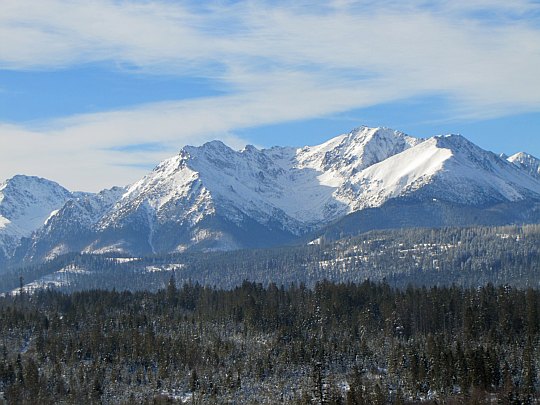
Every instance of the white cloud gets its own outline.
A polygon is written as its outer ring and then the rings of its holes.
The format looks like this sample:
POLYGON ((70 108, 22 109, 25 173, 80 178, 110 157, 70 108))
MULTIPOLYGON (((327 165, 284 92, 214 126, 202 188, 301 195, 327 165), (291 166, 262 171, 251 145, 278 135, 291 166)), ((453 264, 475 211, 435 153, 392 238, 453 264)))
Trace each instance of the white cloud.
POLYGON ((453 103, 451 114, 469 117, 489 117, 540 109, 540 42, 539 5, 534 2, 478 1, 403 2, 333 1, 321 8, 314 7, 312 2, 289 5, 258 1, 196 5, 188 2, 111 1, 5 0, 0 3, 0 69, 62 69, 88 62, 115 62, 153 74, 196 75, 210 78, 229 92, 225 95, 194 100, 162 102, 119 111, 74 116, 30 126, 0 125, 1 150, 0 173, 33 172, 55 179, 73 187, 77 184, 93 189, 103 186, 132 181, 145 171, 129 166, 158 160, 173 153, 182 145, 227 136, 232 144, 239 145, 244 142, 233 135, 235 129, 284 121, 316 117, 410 97, 435 94, 448 97, 453 103), (136 153, 121 151, 120 145, 161 142, 169 149, 136 153))
POLYGON ((374 100, 371 95, 372 89, 357 90, 343 86, 339 88, 318 86, 302 81, 302 77, 295 75, 295 81, 284 80, 284 86, 268 89, 262 94, 258 92, 193 100, 152 104, 129 110, 83 115, 42 123, 31 128, 11 125, 0 125, 0 141, 3 157, 0 161, 0 173, 6 173, 5 177, 20 173, 35 174, 53 179, 71 188, 80 188, 82 183, 85 190, 97 190, 103 187, 132 182, 147 172, 147 168, 139 167, 141 163, 154 163, 175 153, 185 144, 197 144, 217 138, 238 149, 247 143, 230 132, 231 128, 237 129, 284 120, 293 120, 307 117, 313 114, 319 115, 342 111, 353 99, 357 105, 368 105, 374 101, 384 101, 384 95, 374 100), (144 144, 150 141, 162 143, 164 148, 127 152, 120 146, 144 144))

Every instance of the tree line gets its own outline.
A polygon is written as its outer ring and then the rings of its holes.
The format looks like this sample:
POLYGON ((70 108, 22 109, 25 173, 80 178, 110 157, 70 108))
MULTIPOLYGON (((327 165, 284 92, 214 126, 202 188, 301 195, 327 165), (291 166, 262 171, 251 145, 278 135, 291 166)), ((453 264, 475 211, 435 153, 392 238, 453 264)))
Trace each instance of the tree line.
POLYGON ((367 279, 378 281, 385 279, 390 285, 405 288, 410 284, 420 286, 449 286, 454 284, 466 287, 473 287, 487 284, 508 285, 523 288, 540 286, 540 225, 519 226, 421 229, 407 229, 370 232, 356 237, 330 242, 321 239, 312 244, 269 249, 243 250, 227 252, 189 252, 136 258, 130 261, 103 255, 70 253, 47 262, 2 272, 0 279, 0 293, 18 289, 21 276, 26 284, 55 273, 58 281, 54 287, 66 292, 91 289, 145 290, 156 291, 167 284, 173 270, 179 283, 192 282, 229 289, 238 286, 245 280, 261 283, 266 286, 271 283, 287 285, 294 282, 302 282, 311 288, 319 281, 325 279, 338 283, 360 283, 367 279), (85 270, 80 273, 69 269, 85 270))

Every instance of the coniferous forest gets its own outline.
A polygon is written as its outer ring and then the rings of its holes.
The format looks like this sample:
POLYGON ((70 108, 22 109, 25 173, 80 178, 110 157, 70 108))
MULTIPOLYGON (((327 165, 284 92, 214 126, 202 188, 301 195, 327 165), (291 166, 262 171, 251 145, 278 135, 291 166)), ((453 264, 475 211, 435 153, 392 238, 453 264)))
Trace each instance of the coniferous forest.
POLYGON ((179 286, 173 276, 166 287, 156 292, 139 292, 94 290, 69 294, 47 290, 0 297, 0 393, 0 403, 25 404, 94 403, 145 404, 190 403, 200 404, 249 403, 326 404, 463 404, 517 404, 538 403, 540 360, 540 291, 488 284, 477 289, 454 286, 394 288, 385 282, 342 283, 319 282, 311 288, 295 284, 282 286, 245 282, 236 288, 225 290, 187 283, 179 286))
POLYGON ((191 282, 226 289, 236 288, 245 280, 267 285, 271 283, 288 286, 292 283, 304 283, 311 288, 319 281, 328 280, 338 283, 361 283, 365 280, 381 281, 385 279, 392 286, 405 288, 409 285, 424 286, 445 286, 456 285, 471 288, 488 284, 505 285, 522 288, 538 288, 540 284, 540 225, 519 226, 422 229, 408 229, 377 231, 329 242, 322 237, 308 244, 267 249, 251 249, 221 252, 189 252, 174 254, 160 254, 144 257, 129 257, 108 255, 69 253, 42 263, 29 265, 24 268, 0 269, 0 293, 9 293, 19 288, 22 279, 28 291, 50 287, 66 292, 94 289, 140 290, 155 291, 166 286, 172 273, 180 285, 191 282))

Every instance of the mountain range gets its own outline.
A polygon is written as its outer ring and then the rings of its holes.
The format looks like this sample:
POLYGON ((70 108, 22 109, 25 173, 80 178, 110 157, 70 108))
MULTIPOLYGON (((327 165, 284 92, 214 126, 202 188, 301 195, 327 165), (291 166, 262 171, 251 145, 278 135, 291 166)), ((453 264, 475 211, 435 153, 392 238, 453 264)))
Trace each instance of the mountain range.
POLYGON ((130 186, 113 188, 96 193, 71 192, 54 182, 40 178, 18 175, 0 184, 0 266, 40 262, 68 252, 104 253, 135 256, 193 250, 228 250, 257 247, 267 247, 291 243, 314 243, 321 238, 336 238, 373 229, 405 227, 434 227, 450 225, 496 225, 540 222, 540 160, 523 152, 507 158, 482 149, 460 135, 448 135, 419 139, 391 129, 361 127, 316 146, 259 148, 249 145, 237 152, 219 141, 209 142, 199 147, 186 146, 175 156, 162 162, 151 172, 130 186))

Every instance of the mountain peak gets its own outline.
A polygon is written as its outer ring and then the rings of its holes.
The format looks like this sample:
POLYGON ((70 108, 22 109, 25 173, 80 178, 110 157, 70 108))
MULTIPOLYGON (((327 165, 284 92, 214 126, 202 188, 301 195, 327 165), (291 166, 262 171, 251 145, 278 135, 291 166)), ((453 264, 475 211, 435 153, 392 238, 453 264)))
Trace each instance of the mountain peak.
POLYGON ((481 157, 487 157, 489 154, 489 159, 496 157, 497 160, 504 161, 503 159, 491 152, 484 150, 460 134, 447 134, 445 135, 440 135, 430 138, 436 145, 437 147, 451 150, 455 154, 465 155, 474 159, 477 160, 481 157))
POLYGON ((250 153, 259 152, 259 149, 254 146, 255 145, 247 144, 242 150, 241 152, 245 152, 250 153))
POLYGON ((340 139, 342 147, 346 147, 350 145, 366 145, 370 143, 392 143, 399 142, 405 139, 416 139, 405 134, 405 133, 385 127, 373 127, 361 126, 354 129, 348 133, 334 138, 335 139, 340 139))
POLYGON ((216 151, 229 150, 231 148, 219 140, 212 140, 207 142, 206 142, 199 146, 187 145, 180 150, 179 155, 182 158, 186 158, 198 156, 202 153, 212 153, 216 151))
POLYGON ((466 138, 460 134, 456 134, 450 133, 452 134, 447 134, 437 135, 433 137, 434 141, 435 139, 439 145, 451 145, 453 146, 463 144, 474 144, 466 138))
POLYGON ((21 174, 17 174, 1 183, 0 190, 3 190, 7 188, 13 188, 30 187, 33 185, 49 186, 54 187, 61 188, 67 191, 67 190, 55 182, 47 179, 35 176, 30 176, 21 174))
POLYGON ((534 161, 540 161, 540 159, 539 159, 532 155, 525 152, 521 151, 507 158, 507 160, 512 161, 510 162, 519 161, 529 160, 534 161))
POLYGON ((230 149, 229 147, 220 140, 214 140, 206 142, 199 148, 203 149, 224 149, 222 148, 230 149))
POLYGON ((367 140, 376 137, 382 137, 380 138, 389 137, 401 137, 406 135, 402 132, 386 127, 373 127, 361 126, 355 128, 349 132, 348 136, 358 138, 362 140, 367 140))
POLYGON ((540 180, 540 160, 534 156, 524 152, 519 152, 507 158, 507 160, 515 165, 519 168, 526 172, 533 177, 540 180))
POLYGON ((345 176, 349 176, 357 172, 382 161, 422 142, 423 140, 409 136, 399 131, 383 127, 372 128, 361 126, 346 134, 341 135, 319 145, 302 149, 300 160, 309 167, 321 166, 321 170, 332 170, 340 172, 345 176))
POLYGON ((20 238, 28 236, 34 231, 43 225, 52 212, 62 207, 69 199, 73 198, 73 194, 55 182, 35 176, 17 175, 5 181, 0 186, 0 239, 4 241, 1 247, 5 254, 10 254, 9 250, 14 247, 20 238))
POLYGON ((57 183, 37 176, 16 175, 11 178, 6 180, 0 184, 0 203, 8 204, 10 201, 14 204, 23 202, 23 199, 38 199, 52 195, 62 198, 70 198, 72 193, 57 183))

